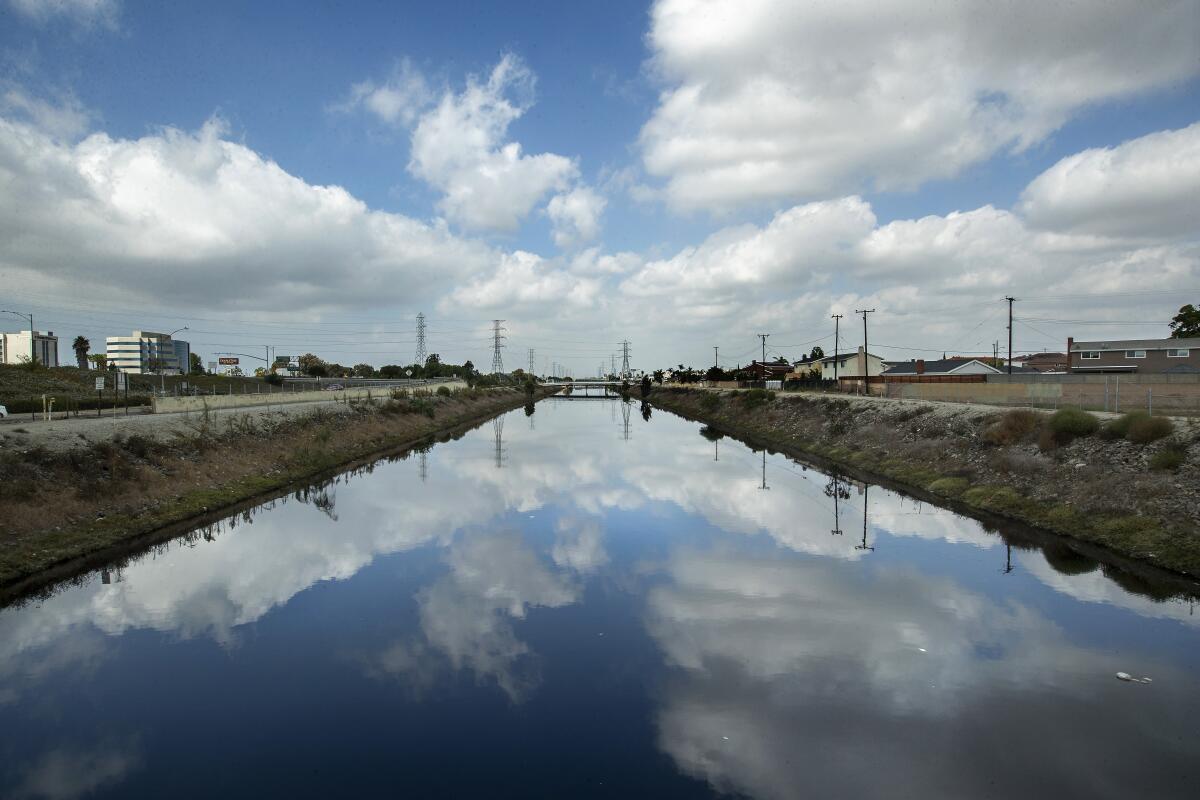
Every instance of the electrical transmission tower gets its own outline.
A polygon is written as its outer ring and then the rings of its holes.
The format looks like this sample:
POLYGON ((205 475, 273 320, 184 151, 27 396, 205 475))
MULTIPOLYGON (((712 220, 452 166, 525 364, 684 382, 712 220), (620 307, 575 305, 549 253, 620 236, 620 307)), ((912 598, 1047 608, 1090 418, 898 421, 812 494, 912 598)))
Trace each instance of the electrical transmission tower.
POLYGON ((535 375, 535 350, 532 348, 528 348, 528 371, 530 375, 535 375))
POLYGON ((421 481, 424 483, 427 478, 427 454, 424 450, 419 453, 419 472, 421 481))
POLYGON ((416 340, 415 363, 422 366, 426 361, 427 355, 425 336, 426 324, 424 313, 419 313, 416 317, 416 340))
POLYGON ((626 340, 621 341, 622 347, 622 365, 620 378, 624 379, 628 379, 631 374, 629 359, 629 352, 630 342, 626 340))
POLYGON ((504 369, 501 350, 504 346, 502 342, 506 338, 501 332, 507 329, 501 325, 506 320, 498 319, 493 321, 493 338, 494 350, 492 364, 492 373, 498 375, 503 374, 504 369))

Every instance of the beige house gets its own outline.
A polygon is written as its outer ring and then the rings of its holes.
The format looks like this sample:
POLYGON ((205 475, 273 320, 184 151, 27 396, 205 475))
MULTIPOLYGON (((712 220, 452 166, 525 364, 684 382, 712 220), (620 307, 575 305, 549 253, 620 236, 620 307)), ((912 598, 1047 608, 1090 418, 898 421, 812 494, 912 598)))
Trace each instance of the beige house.
POLYGON ((864 354, 864 349, 860 346, 856 353, 845 353, 829 356, 821 360, 821 366, 822 380, 833 380, 837 378, 872 376, 880 376, 885 368, 883 360, 874 354, 864 354))

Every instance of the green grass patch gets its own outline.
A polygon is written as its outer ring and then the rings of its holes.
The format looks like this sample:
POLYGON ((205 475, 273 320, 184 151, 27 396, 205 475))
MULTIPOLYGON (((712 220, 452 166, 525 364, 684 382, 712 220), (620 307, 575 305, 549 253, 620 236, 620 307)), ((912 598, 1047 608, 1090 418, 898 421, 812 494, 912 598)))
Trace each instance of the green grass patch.
POLYGON ((933 481, 927 487, 929 491, 939 495, 956 498, 960 496, 969 488, 970 484, 967 479, 959 477, 944 477, 933 481))

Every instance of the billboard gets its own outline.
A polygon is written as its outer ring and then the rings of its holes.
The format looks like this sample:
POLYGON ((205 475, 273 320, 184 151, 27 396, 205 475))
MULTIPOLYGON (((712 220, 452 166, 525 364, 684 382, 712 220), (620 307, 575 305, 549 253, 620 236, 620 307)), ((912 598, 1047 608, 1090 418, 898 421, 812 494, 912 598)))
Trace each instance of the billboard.
POLYGON ((235 357, 219 357, 219 364, 231 366, 240 364, 239 358, 235 357))

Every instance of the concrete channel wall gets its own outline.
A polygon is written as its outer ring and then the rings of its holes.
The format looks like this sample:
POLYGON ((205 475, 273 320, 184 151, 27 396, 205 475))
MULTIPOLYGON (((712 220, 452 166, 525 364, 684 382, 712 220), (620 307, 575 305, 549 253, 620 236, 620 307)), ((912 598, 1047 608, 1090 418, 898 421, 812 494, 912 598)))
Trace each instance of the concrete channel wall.
MULTIPOLYGON (((288 391, 239 394, 168 397, 156 397, 152 399, 154 413, 201 412, 206 408, 212 411, 244 407, 255 407, 270 405, 357 400, 383 400, 390 397, 392 389, 384 387, 367 387, 328 391, 288 391)), ((417 391, 435 391, 438 386, 444 385, 454 389, 466 387, 465 381, 456 379, 439 382, 431 382, 416 388, 417 391)))
POLYGON ((895 398, 1051 408, 1070 406, 1111 411, 1151 410, 1156 413, 1200 415, 1200 375, 1190 374, 1171 375, 1161 374, 1014 375, 989 375, 984 383, 885 383, 871 385, 872 393, 895 398))

